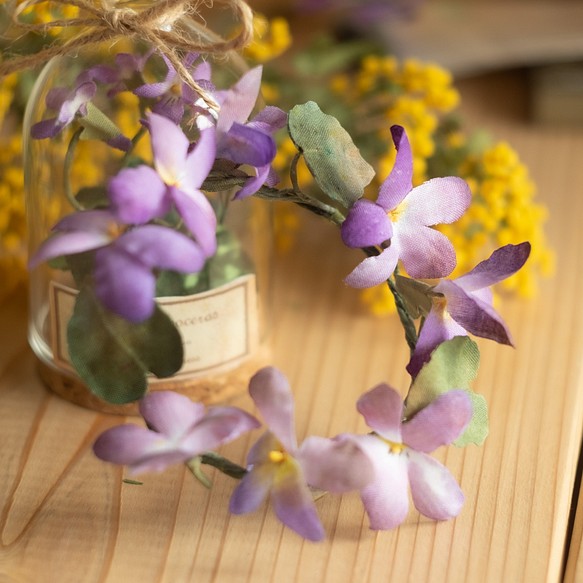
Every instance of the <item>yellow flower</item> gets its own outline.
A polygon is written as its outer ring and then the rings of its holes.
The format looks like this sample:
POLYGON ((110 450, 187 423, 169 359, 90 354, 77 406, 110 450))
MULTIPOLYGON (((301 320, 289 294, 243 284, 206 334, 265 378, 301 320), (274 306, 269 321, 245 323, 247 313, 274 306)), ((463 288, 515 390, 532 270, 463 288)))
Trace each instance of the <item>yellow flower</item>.
POLYGON ((514 149, 507 142, 500 142, 487 149, 478 157, 468 157, 460 166, 460 172, 473 182, 472 189, 474 196, 471 206, 461 220, 448 227, 438 227, 452 240, 458 256, 458 265, 452 277, 461 275, 487 256, 496 247, 511 244, 517 244, 527 240, 531 242, 532 250, 529 260, 517 274, 505 281, 502 287, 524 297, 530 297, 536 293, 538 276, 550 276, 554 272, 555 256, 546 241, 544 226, 548 213, 546 207, 534 201, 535 188, 527 170, 514 149))
POLYGON ((332 77, 330 81, 330 87, 332 91, 338 94, 344 94, 349 89, 350 83, 349 78, 347 74, 337 74, 332 77))
POLYGON ((292 40, 288 23, 284 18, 278 17, 269 20, 264 16, 258 13, 254 13, 254 39, 244 50, 245 54, 248 58, 260 63, 264 63, 277 57, 287 50, 291 44, 292 40))

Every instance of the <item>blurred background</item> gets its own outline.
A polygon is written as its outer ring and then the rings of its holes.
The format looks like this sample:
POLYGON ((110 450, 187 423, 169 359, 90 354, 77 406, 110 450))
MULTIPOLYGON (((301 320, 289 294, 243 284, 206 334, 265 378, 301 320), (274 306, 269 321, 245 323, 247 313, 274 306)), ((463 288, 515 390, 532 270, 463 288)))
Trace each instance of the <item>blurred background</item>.
POLYGON ((304 41, 308 38, 328 33, 340 38, 358 36, 377 44, 399 59, 413 58, 438 64, 449 71, 458 80, 503 70, 528 71, 531 96, 529 113, 534 121, 583 121, 583 110, 580 99, 583 95, 583 2, 576 0, 283 0, 277 2, 254 0, 250 3, 257 10, 271 17, 282 16, 288 20, 294 39, 304 41))

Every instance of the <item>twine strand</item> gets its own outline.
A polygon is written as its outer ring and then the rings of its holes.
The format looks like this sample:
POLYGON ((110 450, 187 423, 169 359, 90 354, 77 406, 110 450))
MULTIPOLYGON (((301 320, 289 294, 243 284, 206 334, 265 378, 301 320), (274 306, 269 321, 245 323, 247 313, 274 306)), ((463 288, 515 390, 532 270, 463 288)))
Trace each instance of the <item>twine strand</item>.
POLYGON ((193 78, 183 63, 179 53, 196 52, 211 54, 223 54, 241 49, 253 39, 253 12, 244 0, 215 0, 214 4, 223 4, 234 13, 241 25, 241 31, 229 41, 204 27, 203 31, 209 40, 194 38, 185 27, 189 21, 200 25, 195 19, 199 14, 197 8, 200 0, 159 0, 141 11, 125 6, 110 5, 104 0, 100 6, 88 0, 50 0, 55 4, 78 7, 84 14, 83 18, 57 19, 45 23, 33 24, 22 22, 20 17, 24 11, 47 0, 25 0, 13 10, 12 19, 17 27, 26 31, 45 33, 54 28, 81 28, 80 34, 60 44, 50 45, 33 54, 14 57, 0 63, 0 77, 45 63, 53 57, 70 54, 80 49, 102 43, 120 37, 137 36, 148 41, 162 54, 166 56, 182 80, 198 93, 208 106, 215 110, 219 108, 216 102, 193 78), (183 20, 184 25, 170 30, 163 29, 177 21, 183 20))

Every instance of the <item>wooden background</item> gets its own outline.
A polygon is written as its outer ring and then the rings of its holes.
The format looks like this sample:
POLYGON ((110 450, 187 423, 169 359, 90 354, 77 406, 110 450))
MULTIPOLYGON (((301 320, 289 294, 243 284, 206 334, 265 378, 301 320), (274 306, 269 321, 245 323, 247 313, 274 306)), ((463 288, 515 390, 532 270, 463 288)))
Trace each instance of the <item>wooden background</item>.
MULTIPOLYGON (((205 583, 330 582, 339 583, 434 582, 560 582, 567 557, 567 581, 583 581, 583 556, 580 552, 583 517, 577 516, 571 538, 569 522, 572 504, 583 421, 583 308, 579 297, 583 284, 583 192, 583 129, 533 126, 526 122, 521 78, 511 74, 464 82, 461 88, 469 125, 486 126, 496 137, 510 141, 528 166, 551 213, 548 232, 558 255, 558 277, 544 282, 537 300, 506 300, 500 309, 512 331, 518 350, 481 341, 482 365, 474 389, 488 398, 492 430, 484 447, 448 448, 435 454, 450 467, 466 494, 466 504, 457 520, 438 524, 422 517, 413 509, 400 529, 378 533, 371 531, 357 495, 327 496, 317 503, 328 537, 323 543, 309 543, 280 525, 268 504, 250 516, 229 516, 226 506, 234 485, 232 479, 216 474, 213 490, 207 491, 179 466, 159 475, 144 475, 142 487, 122 483, 123 470, 96 460, 89 449, 97 434, 122 420, 81 409, 50 394, 37 379, 33 357, 26 343, 24 289, 10 298, 0 309, 0 583, 205 583)), ((360 394, 384 380, 404 392, 407 386, 405 343, 396 318, 376 319, 362 312, 355 292, 343 286, 340 281, 361 256, 346 252, 332 228, 310 219, 302 227, 297 247, 279 264, 274 280, 274 362, 289 376, 297 398, 297 436, 365 430, 354 404, 360 394)), ((223 448, 223 452, 242 464, 254 434, 223 448)), ((234 403, 252 411, 250 399, 243 394, 234 403)))

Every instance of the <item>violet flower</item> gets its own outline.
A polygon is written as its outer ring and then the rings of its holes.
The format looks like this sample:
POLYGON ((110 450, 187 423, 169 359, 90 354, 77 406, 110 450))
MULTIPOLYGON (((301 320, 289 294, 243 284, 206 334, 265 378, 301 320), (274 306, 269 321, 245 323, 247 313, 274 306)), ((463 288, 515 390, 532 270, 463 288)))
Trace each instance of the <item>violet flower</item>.
POLYGON ((155 309, 155 291, 156 279, 153 269, 167 269, 187 273, 196 272, 203 268, 206 258, 200 246, 188 237, 169 228, 155 225, 146 225, 127 230, 109 210, 89 210, 75 213, 65 217, 54 226, 56 234, 45 241, 32 258, 29 264, 31 268, 48 259, 95 250, 94 281, 95 293, 104 306, 131 322, 141 322, 150 317, 155 309))
MULTIPOLYGON (((94 123, 97 127, 103 122, 104 114, 99 111, 91 102, 97 91, 96 81, 109 82, 111 75, 107 67, 97 66, 84 71, 77 77, 75 89, 71 90, 62 87, 53 89, 48 92, 45 101, 47 108, 58 112, 56 117, 40 121, 31 127, 31 136, 35 139, 53 138, 77 118, 87 118, 86 122, 80 121, 81 125, 94 123)), ((114 131, 107 139, 104 138, 105 143, 117 149, 127 152, 131 146, 131 141, 125 136, 112 124, 114 131)))
MULTIPOLYGON (((153 99, 159 99, 152 107, 153 112, 168 118, 178 125, 183 118, 186 106, 195 104, 200 97, 191 86, 183 82, 172 64, 166 56, 161 54, 167 68, 167 73, 165 79, 159 82, 144 84, 134 89, 133 93, 142 98, 153 99)), ((199 55, 195 53, 188 53, 184 60, 184 66, 191 71, 193 79, 209 92, 215 88, 210 81, 210 63, 204 62, 193 68, 193 64, 197 59, 199 55)))
POLYGON ((432 307, 422 326, 414 353, 407 367, 408 372, 414 377, 429 359, 434 349, 443 342, 470 333, 476 336, 487 338, 506 345, 513 345, 510 333, 502 319, 492 306, 492 293, 489 287, 512 275, 522 267, 528 258, 531 248, 530 243, 525 242, 518 245, 507 245, 494 251, 488 259, 480 263, 468 273, 453 280, 442 280, 433 289, 439 296, 434 296, 432 307))
POLYGON ((409 505, 408 490, 410 485, 413 502, 419 512, 432 519, 444 520, 457 516, 463 506, 464 495, 450 472, 443 465, 426 454, 441 446, 450 444, 462 434, 472 417, 471 399, 465 391, 455 390, 442 394, 407 421, 403 422, 403 402, 398 393, 387 385, 381 384, 364 394, 357 403, 357 407, 374 433, 360 437, 360 443, 375 465, 375 479, 361 490, 361 497, 370 520, 370 527, 375 530, 391 529, 401 524, 407 515, 409 505))
POLYGON ((141 77, 146 64, 152 53, 151 50, 142 55, 127 53, 119 53, 115 55, 115 62, 114 66, 99 64, 92 67, 81 73, 77 78, 77 82, 92 81, 96 81, 105 85, 112 85, 106 95, 111 98, 121 91, 129 90, 130 82, 137 82, 137 79, 141 77))
POLYGON ((108 188, 109 197, 116 213, 124 223, 142 224, 165 215, 174 204, 185 224, 200 245, 207 258, 216 252, 216 216, 210 203, 200 188, 212 168, 215 158, 215 129, 209 125, 201 131, 198 142, 191 151, 189 140, 180 128, 166 117, 152 113, 148 116, 148 125, 150 130, 155 169, 145 165, 121 170, 109 183, 108 188))
POLYGON ((67 126, 72 123, 76 116, 87 116, 87 105, 95 95, 97 88, 96 84, 90 80, 81 80, 72 91, 63 87, 51 89, 47 94, 45 101, 47 108, 57 112, 56 117, 40 121, 31 127, 31 136, 36 139, 53 138, 67 126))
POLYGON ((162 471, 172 464, 184 462, 235 439, 244 433, 259 426, 258 420, 236 407, 210 407, 207 411, 202 403, 193 402, 185 396, 171 391, 161 391, 148 393, 140 402, 139 409, 149 428, 145 428, 134 424, 126 424, 111 428, 99 436, 93 446, 94 454, 102 460, 117 464, 128 465, 131 474, 156 471, 162 471))
POLYGON ((271 165, 276 153, 276 146, 272 135, 276 130, 285 126, 287 122, 287 114, 277 107, 267 106, 249 122, 248 120, 258 99, 261 83, 262 67, 258 66, 244 74, 234 86, 228 90, 215 92, 215 96, 221 107, 217 121, 217 157, 227 159, 237 164, 247 164, 255 169, 257 175, 249 179, 234 197, 240 199, 253 194, 266 182, 272 186, 277 182, 277 177, 271 170, 271 165))
POLYGON ((348 285, 359 288, 370 287, 385 282, 393 273, 400 259, 406 270, 414 278, 435 278, 447 276, 456 266, 455 250, 447 238, 431 226, 442 223, 452 223, 461 217, 471 202, 471 193, 467 184, 461 179, 456 177, 434 178, 415 188, 412 187, 412 156, 409 142, 404 128, 395 125, 390 129, 397 151, 396 161, 392 171, 381 186, 376 202, 361 198, 351 208, 341 227, 341 236, 346 245, 353 248, 384 247, 383 251, 377 256, 366 258, 344 279, 348 285))
POLYGON ((364 487, 372 478, 372 465, 358 445, 357 440, 346 436, 330 439, 309 436, 298 448, 294 429, 293 408, 293 397, 287 380, 280 371, 270 366, 259 371, 251 380, 249 390, 252 398, 270 429, 254 444, 248 455, 249 470, 233 493, 230 503, 230 511, 236 515, 256 510, 270 491, 276 514, 281 521, 302 536, 311 540, 320 540, 325 536, 308 485, 333 492, 343 492, 364 487))

